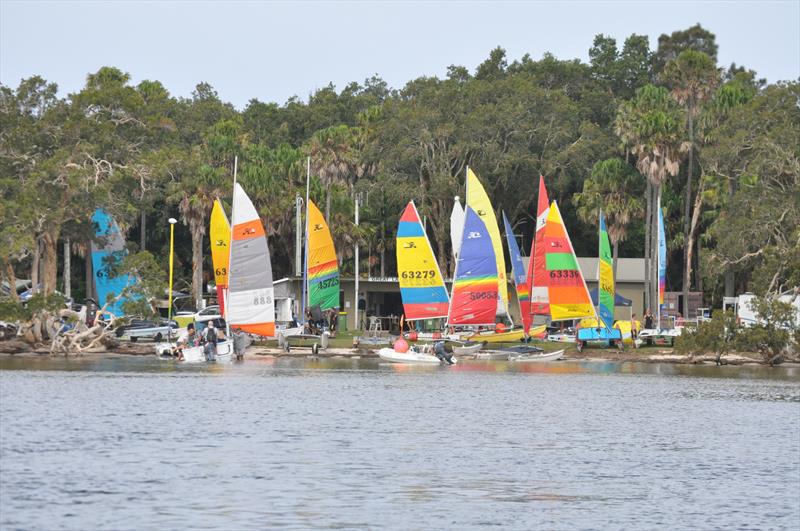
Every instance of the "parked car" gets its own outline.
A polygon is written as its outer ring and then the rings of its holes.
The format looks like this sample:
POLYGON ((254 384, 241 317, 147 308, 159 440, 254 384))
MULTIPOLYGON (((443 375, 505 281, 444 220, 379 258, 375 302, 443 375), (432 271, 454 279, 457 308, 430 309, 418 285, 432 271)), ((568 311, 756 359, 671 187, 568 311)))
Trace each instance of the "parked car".
POLYGON ((147 338, 156 341, 160 341, 169 334, 171 328, 173 335, 177 334, 178 324, 174 321, 169 321, 165 319, 151 320, 152 319, 133 318, 128 323, 117 327, 114 334, 118 337, 128 336, 133 343, 140 338, 147 338))

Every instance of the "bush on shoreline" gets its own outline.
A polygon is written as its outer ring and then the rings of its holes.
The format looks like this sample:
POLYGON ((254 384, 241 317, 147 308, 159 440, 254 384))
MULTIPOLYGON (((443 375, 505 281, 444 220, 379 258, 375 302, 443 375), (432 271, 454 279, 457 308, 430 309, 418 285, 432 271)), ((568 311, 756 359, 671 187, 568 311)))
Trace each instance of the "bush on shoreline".
POLYGON ((689 356, 712 353, 716 356, 717 363, 721 364, 724 356, 729 352, 733 351, 758 353, 765 364, 773 366, 781 363, 786 360, 798 361, 798 355, 800 340, 800 328, 795 320, 795 309, 789 304, 774 298, 764 297, 754 301, 754 309, 758 318, 757 323, 751 326, 743 326, 732 311, 715 310, 710 320, 698 323, 697 328, 678 337, 675 342, 675 352, 689 356))

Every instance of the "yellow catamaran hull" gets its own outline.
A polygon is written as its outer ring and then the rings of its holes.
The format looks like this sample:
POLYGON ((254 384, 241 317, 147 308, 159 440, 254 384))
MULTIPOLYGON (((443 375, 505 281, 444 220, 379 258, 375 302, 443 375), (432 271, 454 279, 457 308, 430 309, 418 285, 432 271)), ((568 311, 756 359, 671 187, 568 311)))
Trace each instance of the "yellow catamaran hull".
MULTIPOLYGON (((490 343, 496 343, 517 342, 524 338, 524 331, 521 329, 514 330, 500 333, 494 332, 477 333, 468 337, 469 340, 474 341, 484 341, 490 343)), ((530 327, 529 335, 534 337, 544 333, 546 329, 546 325, 541 325, 536 327, 530 327)))

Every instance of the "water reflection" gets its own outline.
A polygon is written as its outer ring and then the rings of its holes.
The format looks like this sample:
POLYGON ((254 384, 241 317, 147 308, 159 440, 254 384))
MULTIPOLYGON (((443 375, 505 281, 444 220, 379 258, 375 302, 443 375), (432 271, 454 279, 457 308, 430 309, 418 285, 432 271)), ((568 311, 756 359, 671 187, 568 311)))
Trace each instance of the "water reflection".
POLYGON ((375 358, 321 357, 281 357, 256 355, 250 356, 244 361, 227 365, 178 363, 170 360, 160 360, 153 356, 121 356, 111 354, 71 358, 42 356, 0 356, 0 370, 69 371, 114 372, 232 374, 261 369, 307 371, 389 371, 397 373, 438 373, 445 371, 456 373, 598 374, 617 374, 756 379, 800 381, 800 366, 792 365, 773 367, 752 364, 723 366, 662 363, 564 360, 546 363, 513 363, 495 360, 461 360, 454 366, 419 365, 387 363, 375 358))

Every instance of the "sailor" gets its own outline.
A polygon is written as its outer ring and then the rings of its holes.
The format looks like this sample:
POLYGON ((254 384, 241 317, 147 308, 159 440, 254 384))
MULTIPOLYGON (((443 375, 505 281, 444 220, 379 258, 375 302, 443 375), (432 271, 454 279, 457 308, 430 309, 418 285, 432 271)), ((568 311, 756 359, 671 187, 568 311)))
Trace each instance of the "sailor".
POLYGON ((205 345, 204 350, 205 356, 207 361, 214 361, 215 359, 218 336, 217 332, 212 321, 210 321, 204 332, 205 345))
POLYGON ((187 326, 185 331, 178 337, 174 354, 180 362, 184 360, 183 349, 187 347, 196 346, 198 337, 196 333, 194 323, 189 323, 187 326))
POLYGON ((433 350, 435 355, 440 361, 445 362, 451 365, 454 363, 452 359, 452 354, 446 352, 445 347, 445 341, 438 341, 434 343, 434 348, 433 350))

